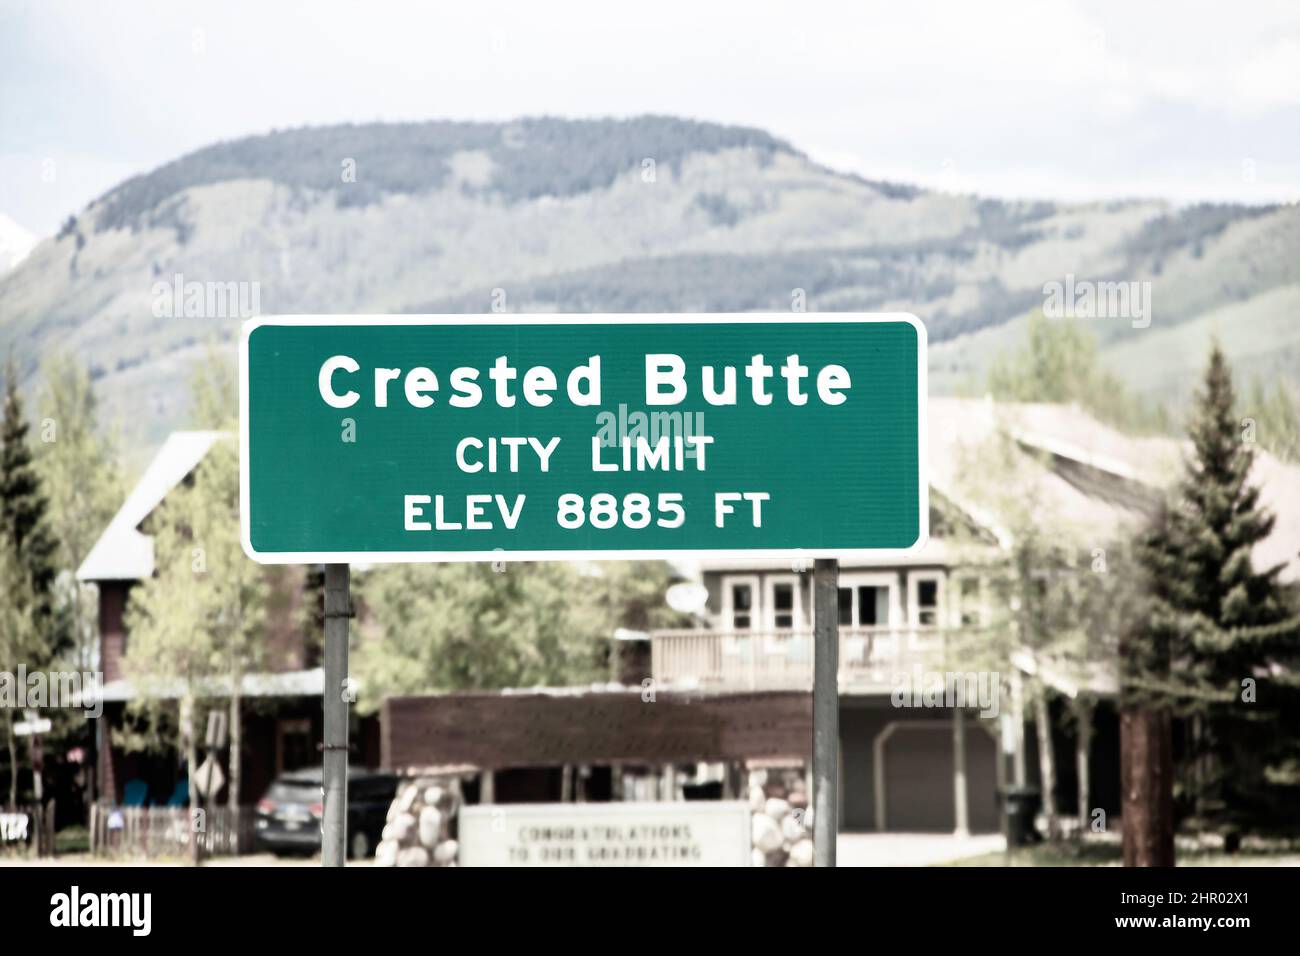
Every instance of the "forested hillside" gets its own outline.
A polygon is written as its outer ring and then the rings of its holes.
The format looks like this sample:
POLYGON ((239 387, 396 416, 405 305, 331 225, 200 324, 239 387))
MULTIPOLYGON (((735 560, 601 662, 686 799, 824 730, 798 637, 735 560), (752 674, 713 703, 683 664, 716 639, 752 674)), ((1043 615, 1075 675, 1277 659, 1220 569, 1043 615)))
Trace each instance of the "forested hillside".
POLYGON ((1300 374, 1300 323, 1293 320, 1300 287, 1300 215, 1295 207, 1204 206, 1178 210, 1147 200, 1083 205, 993 201, 865 180, 827 170, 763 131, 659 117, 628 120, 529 119, 511 123, 372 124, 289 130, 213 145, 122 184, 86 208, 0 280, 0 345, 12 350, 29 392, 44 355, 66 350, 90 365, 108 420, 117 420, 128 451, 140 455, 189 418, 185 386, 191 366, 211 341, 229 349, 239 326, 241 301, 265 313, 593 311, 821 310, 906 310, 925 320, 932 342, 932 392, 982 387, 991 358, 1019 338, 1024 315, 1043 304, 1043 285, 1065 277, 1152 282, 1153 322, 1144 330, 1114 319, 1093 323, 1102 354, 1137 393, 1174 394, 1185 387, 1210 335, 1219 335, 1231 361, 1295 382, 1300 374), (224 308, 191 311, 171 307, 178 280, 233 291, 224 308))

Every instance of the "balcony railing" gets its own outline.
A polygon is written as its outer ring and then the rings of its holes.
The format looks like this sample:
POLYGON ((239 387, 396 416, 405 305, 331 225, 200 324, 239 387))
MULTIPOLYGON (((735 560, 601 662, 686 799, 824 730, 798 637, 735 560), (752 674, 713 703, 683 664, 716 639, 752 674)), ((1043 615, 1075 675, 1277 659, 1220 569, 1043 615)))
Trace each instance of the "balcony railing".
MULTIPOLYGON (((811 688, 813 676, 813 633, 811 629, 787 629, 744 631, 685 629, 652 632, 652 673, 657 682, 708 688, 766 690, 811 688)), ((839 627, 839 682, 842 689, 887 689, 893 685, 896 673, 913 671, 918 666, 925 670, 945 670, 953 666, 947 658, 957 632, 946 628, 911 626, 839 627)))

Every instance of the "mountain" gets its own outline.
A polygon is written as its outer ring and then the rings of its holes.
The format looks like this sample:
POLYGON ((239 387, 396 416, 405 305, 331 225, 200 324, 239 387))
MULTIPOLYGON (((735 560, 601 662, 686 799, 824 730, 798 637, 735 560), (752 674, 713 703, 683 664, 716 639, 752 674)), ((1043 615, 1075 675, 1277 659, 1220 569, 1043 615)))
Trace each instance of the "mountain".
POLYGON ((789 310, 796 290, 803 290, 808 311, 907 310, 924 319, 932 340, 931 391, 940 393, 982 381, 987 362, 1044 299, 1044 284, 1072 274, 1091 281, 1150 280, 1154 319, 1146 330, 1125 321, 1094 322, 1107 362, 1126 372, 1138 394, 1181 394, 1210 334, 1218 334, 1233 358, 1266 375, 1300 376, 1300 211, 1295 207, 1204 206, 1177 210, 1154 200, 1077 204, 999 201, 933 192, 833 172, 763 131, 654 116, 626 120, 528 119, 510 123, 429 122, 294 129, 213 145, 124 183, 97 200, 0 279, 0 347, 12 347, 28 387, 35 385, 40 358, 55 349, 72 350, 91 365, 107 416, 117 419, 128 448, 145 451, 186 418, 188 369, 211 339, 231 343, 238 329, 237 293, 263 313, 488 312, 496 302, 509 311, 636 311, 789 310), (223 318, 220 299, 192 316, 170 292, 179 280, 228 295, 223 318))
POLYGON ((0 275, 22 262, 36 244, 38 238, 4 214, 0 214, 0 275))

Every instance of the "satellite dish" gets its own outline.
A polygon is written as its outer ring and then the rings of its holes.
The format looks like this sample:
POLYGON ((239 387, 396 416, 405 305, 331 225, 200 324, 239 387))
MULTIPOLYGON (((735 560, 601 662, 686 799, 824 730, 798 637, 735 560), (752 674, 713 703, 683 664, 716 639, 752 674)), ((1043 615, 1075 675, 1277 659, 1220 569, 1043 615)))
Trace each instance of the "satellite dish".
POLYGON ((679 613, 688 614, 699 613, 705 609, 708 597, 708 592, 706 588, 696 583, 682 582, 671 586, 667 589, 666 596, 667 602, 671 608, 679 613))

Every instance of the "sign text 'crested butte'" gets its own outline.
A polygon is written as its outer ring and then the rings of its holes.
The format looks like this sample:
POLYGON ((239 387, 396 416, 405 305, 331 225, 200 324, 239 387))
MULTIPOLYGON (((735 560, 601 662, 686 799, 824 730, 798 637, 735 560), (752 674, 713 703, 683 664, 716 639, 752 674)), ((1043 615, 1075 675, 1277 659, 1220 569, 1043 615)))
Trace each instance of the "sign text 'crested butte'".
POLYGON ((264 562, 426 561, 660 555, 676 552, 804 552, 808 557, 857 550, 909 550, 925 540, 928 506, 923 471, 925 333, 920 323, 908 315, 743 315, 705 316, 552 316, 296 317, 251 320, 241 342, 242 519, 246 551, 264 562))

